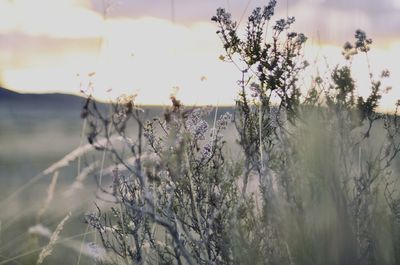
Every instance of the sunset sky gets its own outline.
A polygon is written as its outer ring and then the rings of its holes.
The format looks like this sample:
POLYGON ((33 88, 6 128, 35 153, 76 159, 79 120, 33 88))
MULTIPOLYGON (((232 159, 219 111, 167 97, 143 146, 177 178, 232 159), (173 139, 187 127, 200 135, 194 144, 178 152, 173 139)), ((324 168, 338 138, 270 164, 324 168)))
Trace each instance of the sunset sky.
MULTIPOLYGON (((179 87, 178 95, 186 104, 232 104, 237 90, 236 80, 240 78, 240 74, 234 66, 217 59, 223 52, 219 38, 215 33, 216 27, 210 20, 218 7, 223 7, 232 12, 234 18, 244 24, 247 16, 255 6, 264 6, 269 1, 227 0, 91 0, 0 0, 0 82, 2 86, 21 92, 62 92, 76 94, 92 85, 94 94, 101 99, 113 98, 122 94, 138 94, 138 102, 149 104, 167 104, 170 93, 179 87)), ((305 33, 309 38, 304 55, 311 61, 325 57, 332 66, 339 61, 341 48, 345 40, 353 40, 354 31, 361 27, 375 42, 369 58, 374 72, 378 73, 387 67, 391 72, 391 77, 387 84, 393 86, 393 91, 384 98, 384 107, 390 108, 395 100, 400 98, 400 0, 278 0, 277 12, 273 19, 279 19, 288 15, 297 17, 293 29, 305 33)), ((360 93, 365 94, 368 77, 365 57, 355 61, 355 76, 361 86, 360 93)), ((314 74, 319 66, 312 63, 309 74, 314 74)))

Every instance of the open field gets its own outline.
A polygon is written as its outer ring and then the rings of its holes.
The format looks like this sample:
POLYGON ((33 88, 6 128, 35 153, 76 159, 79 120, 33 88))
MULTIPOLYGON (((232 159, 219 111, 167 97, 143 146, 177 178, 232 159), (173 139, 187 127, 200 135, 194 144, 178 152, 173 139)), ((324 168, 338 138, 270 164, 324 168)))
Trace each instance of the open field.
MULTIPOLYGON (((31 107, 17 102, 12 106, 1 106, 0 117, 0 198, 1 207, 0 256, 0 263, 9 258, 21 255, 25 255, 4 264, 35 264, 40 248, 47 238, 32 235, 27 231, 38 222, 37 217, 38 210, 43 206, 46 199, 48 186, 51 181, 52 176, 44 176, 33 183, 29 184, 33 178, 52 164, 80 145, 80 134, 82 126, 82 122, 79 117, 80 109, 31 107), (38 250, 28 254, 37 248, 38 250)), ((68 223, 62 237, 66 237, 86 232, 83 222, 83 213, 92 207, 93 193, 89 187, 94 183, 88 178, 87 191, 76 193, 73 198, 66 199, 62 195, 63 191, 72 183, 77 171, 77 163, 74 163, 60 171, 58 182, 56 186, 54 199, 40 222, 49 229, 53 229, 70 210, 72 214, 72 222, 68 223)), ((76 251, 60 245, 54 252, 54 256, 49 258, 46 264, 55 264, 61 259, 67 264, 75 263, 77 258, 76 251)), ((82 237, 73 238, 79 241, 82 237)))

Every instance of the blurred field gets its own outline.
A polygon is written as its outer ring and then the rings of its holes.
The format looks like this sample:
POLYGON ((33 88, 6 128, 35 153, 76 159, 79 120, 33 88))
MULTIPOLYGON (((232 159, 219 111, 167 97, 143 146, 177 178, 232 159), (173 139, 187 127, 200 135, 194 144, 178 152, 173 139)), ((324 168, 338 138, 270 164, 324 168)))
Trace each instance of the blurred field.
MULTIPOLYGON (((69 152, 79 146, 82 123, 79 117, 80 109, 73 106, 72 108, 64 107, 42 106, 39 101, 37 106, 22 104, 15 102, 0 105, 0 219, 1 223, 0 236, 0 264, 10 258, 21 255, 18 259, 3 264, 35 264, 41 246, 47 243, 48 239, 43 237, 31 235, 27 231, 38 222, 52 230, 70 210, 72 215, 60 237, 72 236, 84 232, 85 228, 83 222, 82 213, 89 209, 91 202, 86 200, 83 195, 88 193, 79 192, 71 199, 62 198, 62 192, 72 181, 76 174, 76 162, 60 171, 54 198, 41 219, 37 221, 37 213, 43 205, 47 195, 47 190, 52 176, 44 176, 34 183, 29 184, 30 180, 53 163, 60 159, 69 152)), ((57 264, 56 260, 60 260, 61 255, 66 264, 72 264, 76 262, 78 252, 69 250, 61 245, 56 247, 53 253, 44 264, 57 264)), ((81 236, 73 239, 80 240, 81 236)))

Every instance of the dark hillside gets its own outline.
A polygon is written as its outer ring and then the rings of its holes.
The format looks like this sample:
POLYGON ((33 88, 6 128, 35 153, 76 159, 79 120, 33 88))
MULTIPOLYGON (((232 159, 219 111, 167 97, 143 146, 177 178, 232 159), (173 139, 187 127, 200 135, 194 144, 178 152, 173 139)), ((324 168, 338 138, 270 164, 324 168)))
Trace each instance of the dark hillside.
POLYGON ((0 88, 0 106, 5 106, 8 108, 16 108, 20 107, 19 104, 21 104, 27 107, 32 107, 40 109, 53 108, 62 108, 75 109, 79 109, 82 105, 84 101, 84 98, 77 96, 73 95, 61 94, 57 93, 47 94, 23 94, 2 88, 0 88))

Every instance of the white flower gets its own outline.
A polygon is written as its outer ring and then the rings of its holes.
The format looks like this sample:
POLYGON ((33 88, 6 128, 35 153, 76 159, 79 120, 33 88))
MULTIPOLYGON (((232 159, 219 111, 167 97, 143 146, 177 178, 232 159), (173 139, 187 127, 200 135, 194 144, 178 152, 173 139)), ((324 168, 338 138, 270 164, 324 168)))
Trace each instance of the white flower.
POLYGON ((186 121, 186 126, 189 131, 193 136, 198 137, 201 139, 204 139, 204 135, 207 131, 209 126, 207 122, 202 119, 203 113, 201 109, 194 109, 190 114, 187 120, 186 121))

